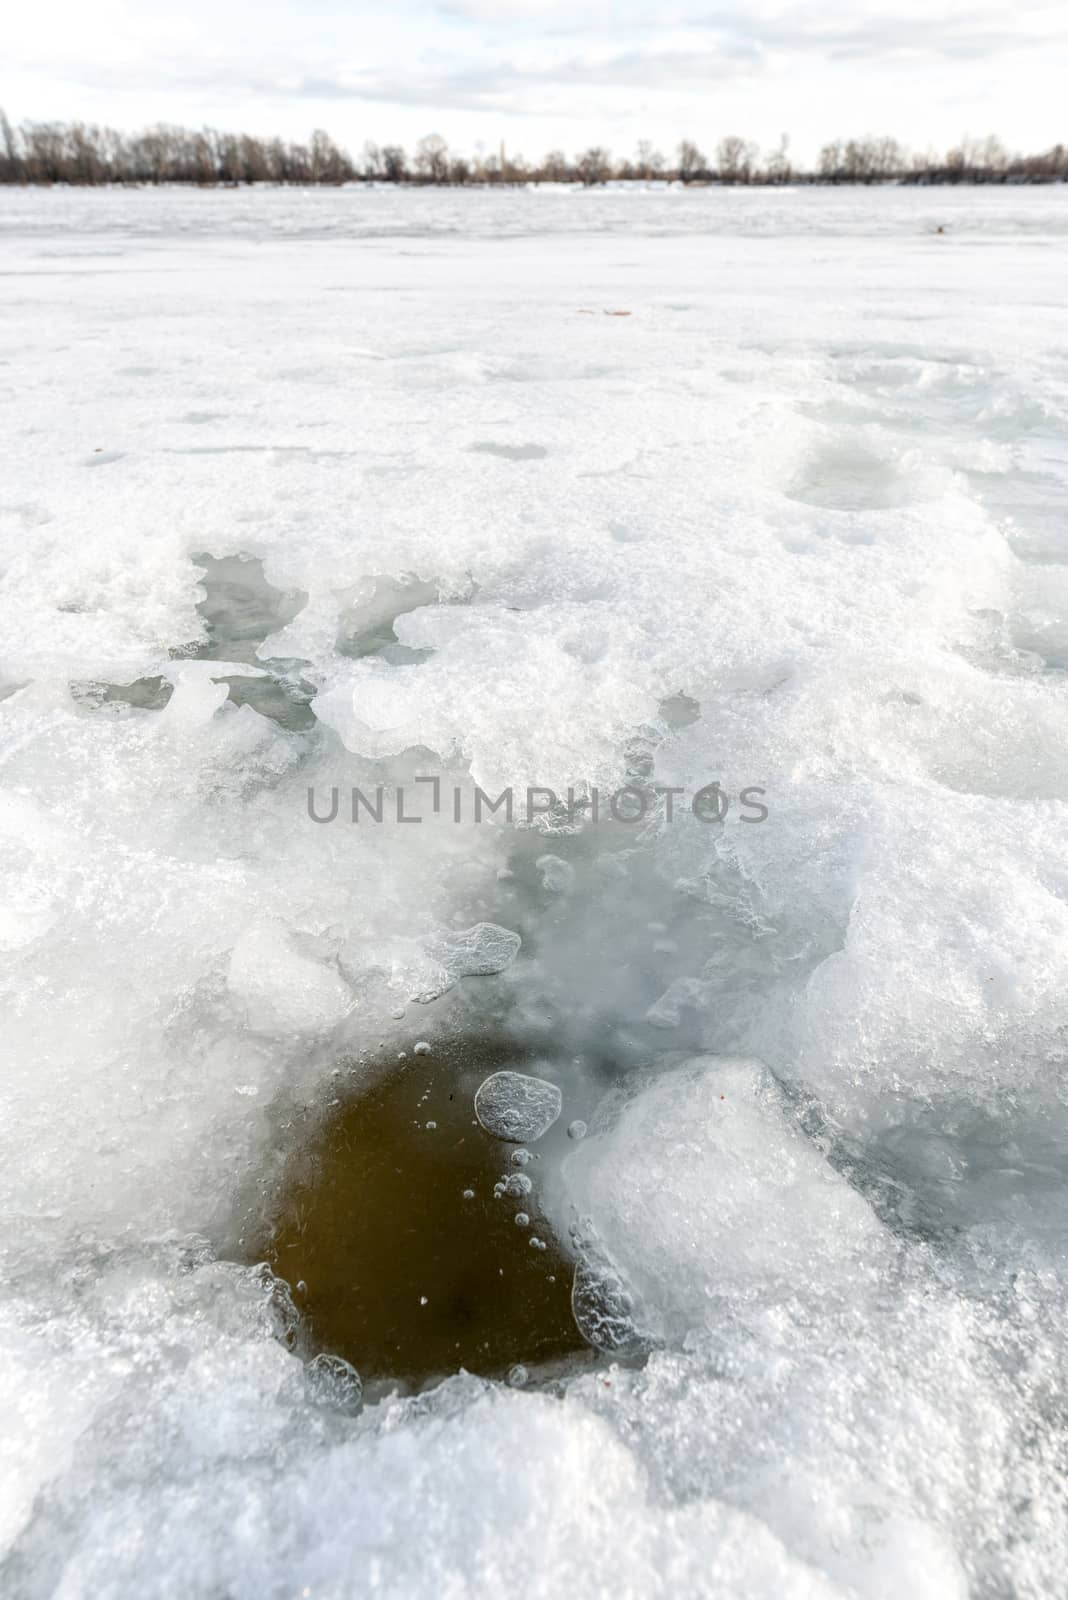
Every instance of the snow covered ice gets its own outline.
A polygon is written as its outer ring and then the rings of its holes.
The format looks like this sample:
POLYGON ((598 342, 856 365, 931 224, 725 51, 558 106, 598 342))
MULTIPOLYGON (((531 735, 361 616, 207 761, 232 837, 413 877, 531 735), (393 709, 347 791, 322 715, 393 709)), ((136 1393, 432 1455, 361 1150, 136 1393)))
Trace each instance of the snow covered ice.
POLYGON ((699 1595, 940 1600, 1057 1594, 1065 1565, 1068 1068, 1068 310, 1068 192, 1010 189, 629 193, 19 192, 0 194, 0 982, 5 1020, 0 1088, 0 1588, 14 1597, 465 1595, 699 1595), (563 1241, 578 1267, 573 1305, 596 1359, 388 1394, 302 1338, 302 1289, 247 1261, 241 1209, 278 1171, 293 1122, 354 1092, 384 1059, 419 1085, 450 1036, 510 1040, 515 1067, 558 1085, 565 1112, 528 1154, 530 1236, 563 1241), (702 788, 762 789, 766 821, 652 810, 642 824, 452 820, 451 791, 526 789, 702 788), (350 794, 389 794, 384 821, 351 820, 350 794), (420 826, 392 821, 397 788, 423 800, 420 826), (337 788, 337 819, 313 822, 306 800, 337 788), (441 776, 441 809, 415 781, 441 776))

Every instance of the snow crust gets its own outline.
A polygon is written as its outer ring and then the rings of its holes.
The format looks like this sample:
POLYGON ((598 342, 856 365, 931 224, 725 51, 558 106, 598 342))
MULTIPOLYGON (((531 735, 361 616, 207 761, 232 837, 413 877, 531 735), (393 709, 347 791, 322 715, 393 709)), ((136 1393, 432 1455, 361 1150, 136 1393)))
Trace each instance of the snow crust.
POLYGON ((0 1215, 0 1588, 13 1596, 546 1595, 1045 1596, 1059 1591, 1064 1563, 1068 910, 1067 194, 1064 190, 759 194, 7 193, 0 196, 0 595, 0 1215), (509 1028, 554 1067, 564 1113, 536 1170, 539 1195, 575 1250, 621 1358, 552 1386, 451 1379, 428 1394, 363 1400, 355 1373, 304 1366, 294 1303, 266 1272, 234 1265, 239 1200, 275 1158, 287 1107, 326 1100, 379 1054, 433 1041, 442 1020, 509 1028), (715 779, 734 800, 722 825, 660 811, 638 826, 453 822, 454 786, 469 818, 474 787, 657 784, 690 794, 715 779), (350 791, 383 785, 386 820, 351 820, 350 791), (735 797, 761 788, 768 819, 746 823, 735 797), (423 812, 417 827, 396 822, 397 787, 423 812), (416 777, 441 776, 440 810, 416 777))

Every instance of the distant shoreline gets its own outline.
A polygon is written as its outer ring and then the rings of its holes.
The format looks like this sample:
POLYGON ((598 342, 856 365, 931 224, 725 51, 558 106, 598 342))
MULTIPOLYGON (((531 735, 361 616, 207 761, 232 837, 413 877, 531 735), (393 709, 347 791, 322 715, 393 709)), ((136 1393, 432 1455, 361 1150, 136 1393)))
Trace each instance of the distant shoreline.
POLYGON ((785 182, 728 183, 715 179, 686 182, 679 181, 610 180, 596 184, 534 180, 445 182, 441 183, 354 178, 332 183, 308 179, 298 180, 195 181, 182 179, 152 180, 103 180, 92 182, 61 180, 0 180, 0 191, 57 190, 63 192, 150 192, 175 190, 225 194, 301 190, 370 193, 408 193, 463 192, 470 193, 535 192, 588 194, 682 194, 750 190, 762 193, 792 191, 937 189, 946 190, 1059 188, 1068 184, 1068 177, 941 178, 829 179, 818 177, 793 177, 785 182))
POLYGON ((453 149, 435 132, 419 140, 411 154, 401 145, 367 142, 356 161, 323 130, 315 130, 305 142, 159 124, 129 135, 107 127, 79 123, 25 121, 16 127, 0 110, 0 186, 181 186, 233 188, 261 184, 290 187, 386 184, 395 187, 495 188, 540 186, 598 188, 618 184, 640 187, 746 187, 910 185, 1044 185, 1068 181, 1068 148, 1062 142, 1038 154, 1010 153, 997 137, 964 140, 950 151, 914 153, 892 135, 834 139, 822 147, 815 165, 799 165, 792 156, 788 135, 767 152, 736 134, 720 139, 711 158, 690 138, 681 139, 670 158, 643 139, 632 157, 619 157, 600 145, 571 156, 555 149, 536 162, 506 149, 471 157, 453 149))

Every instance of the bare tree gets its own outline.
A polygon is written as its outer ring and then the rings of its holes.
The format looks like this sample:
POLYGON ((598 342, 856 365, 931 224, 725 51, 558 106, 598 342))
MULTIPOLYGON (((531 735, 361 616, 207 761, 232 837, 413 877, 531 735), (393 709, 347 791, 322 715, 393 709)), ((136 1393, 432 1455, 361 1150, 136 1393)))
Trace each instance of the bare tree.
POLYGON ((553 150, 548 153, 541 164, 540 175, 544 181, 555 182, 567 182, 572 176, 572 171, 566 156, 560 150, 553 150))
POLYGON ((415 170, 423 181, 438 184, 446 181, 448 174, 448 147, 446 141, 439 134, 430 134, 421 139, 416 146, 415 161, 415 170))
POLYGON ((753 143, 733 134, 721 140, 717 148, 717 169, 720 180, 725 183, 749 183, 757 158, 757 148, 753 143))
POLYGON ((684 183, 689 183, 702 176, 707 172, 707 159, 694 142, 688 139, 683 139, 678 146, 677 157, 678 178, 684 183))
MULTIPOLYGON (((341 184, 357 176, 403 184, 413 177, 402 146, 366 144, 358 174, 347 154, 322 130, 315 130, 308 144, 209 129, 192 130, 160 123, 131 135, 84 123, 27 122, 15 128, 0 111, 0 183, 96 184, 341 184)), ((967 138, 945 154, 912 155, 893 137, 868 135, 824 144, 815 170, 797 171, 790 160, 788 136, 784 134, 761 175, 756 145, 735 135, 722 140, 717 151, 718 174, 724 182, 947 183, 1068 182, 1068 154, 1062 142, 1037 155, 1010 155, 997 137, 967 138)), ((616 166, 609 151, 594 146, 572 162, 561 151, 552 151, 534 168, 518 154, 477 155, 473 160, 451 152, 436 133, 420 141, 414 160, 417 181, 459 185, 581 180, 587 187, 601 184, 613 175, 646 181, 665 170, 664 159, 648 140, 640 142, 635 157, 616 166)), ((679 143, 675 171, 684 183, 710 176, 706 157, 690 139, 679 143)))
POLYGON ((501 166, 501 179, 508 184, 524 184, 531 180, 531 170, 526 161, 520 154, 505 154, 501 166))
POLYGON ((25 176, 24 165, 15 133, 5 113, 0 109, 0 181, 9 184, 23 181, 25 176))
POLYGON ((661 152, 657 150, 649 140, 641 140, 637 148, 637 158, 635 164, 636 176, 647 181, 660 176, 665 166, 665 159, 661 152))
POLYGON ((312 136, 310 150, 311 181, 315 183, 341 184, 355 175, 351 163, 338 148, 328 134, 321 129, 315 131, 312 136))
POLYGON ((769 155, 767 163, 767 176, 769 182, 777 184, 789 183, 792 176, 792 168, 789 155, 790 137, 785 133, 781 135, 779 145, 769 155))
POLYGON ((610 153, 602 147, 591 147, 579 157, 575 167, 583 186, 593 186, 605 183, 612 176, 612 163, 610 153))
POLYGON ((402 182, 408 177, 407 156, 402 146, 388 145, 381 149, 382 175, 386 181, 394 183, 402 182))
POLYGON ((384 177, 384 167, 382 151, 374 141, 366 141, 363 151, 361 176, 368 180, 376 180, 384 177))

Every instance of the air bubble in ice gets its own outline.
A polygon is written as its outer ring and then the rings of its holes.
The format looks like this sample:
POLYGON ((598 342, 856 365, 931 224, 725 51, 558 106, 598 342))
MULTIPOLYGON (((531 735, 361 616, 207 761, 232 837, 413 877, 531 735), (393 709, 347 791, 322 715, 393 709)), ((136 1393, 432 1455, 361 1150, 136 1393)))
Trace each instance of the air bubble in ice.
POLYGON ((516 1364, 509 1370, 508 1377, 508 1381, 511 1386, 519 1388, 525 1387, 529 1380, 529 1373, 527 1368, 521 1364, 516 1364))
POLYGON ((562 1106, 561 1092, 554 1084, 528 1075, 508 1070, 493 1074, 483 1082, 476 1094, 474 1105, 478 1121, 487 1132, 500 1139, 516 1143, 538 1140, 560 1117, 562 1106))
POLYGON ((423 947, 432 964, 431 971, 421 978, 419 989, 412 997, 420 1003, 428 1003, 451 989, 460 980, 466 977, 491 976, 505 970, 514 960, 522 944, 520 935, 497 924, 481 922, 467 928, 434 934, 423 941, 423 947))
POLYGON ((525 1228, 530 1225, 530 1216, 525 1212, 521 1211, 516 1213, 514 1220, 517 1226, 525 1228))
POLYGON ((542 886, 547 892, 557 894, 565 893, 571 888, 574 881, 574 869, 570 864, 558 856, 547 854, 537 858, 536 865, 541 874, 542 886))
POLYGON ((531 1153, 524 1148, 520 1147, 511 1153, 510 1158, 512 1164, 521 1167, 527 1165, 533 1159, 531 1153))
POLYGON ((520 935, 499 925, 487 922, 480 922, 467 928, 437 936, 428 942, 428 950, 446 969, 453 978, 492 975, 505 970, 514 960, 522 943, 520 935))
POLYGON ((584 1138, 587 1132, 587 1123, 579 1118, 570 1123, 567 1129, 567 1134, 568 1138, 574 1141, 578 1141, 584 1138))
POLYGON ((339 1356, 321 1353, 306 1365, 304 1371, 304 1386, 307 1399, 317 1406, 354 1415, 360 1408, 362 1397, 362 1382, 358 1373, 352 1365, 339 1356))
POLYGON ((515 1172, 500 1180, 503 1186, 503 1192, 516 1199, 532 1192, 533 1186, 531 1179, 521 1172, 515 1172))
POLYGON ((413 1053, 418 1056, 424 1056, 429 1054, 431 1050, 429 1042, 421 1040, 416 1042, 413 1049, 413 1053))
POLYGON ((643 1347, 643 1341, 635 1323, 633 1299, 621 1277, 606 1260, 580 1262, 576 1270, 572 1290, 572 1310, 576 1325, 583 1338, 594 1348, 609 1354, 624 1355, 635 1353, 643 1347))

